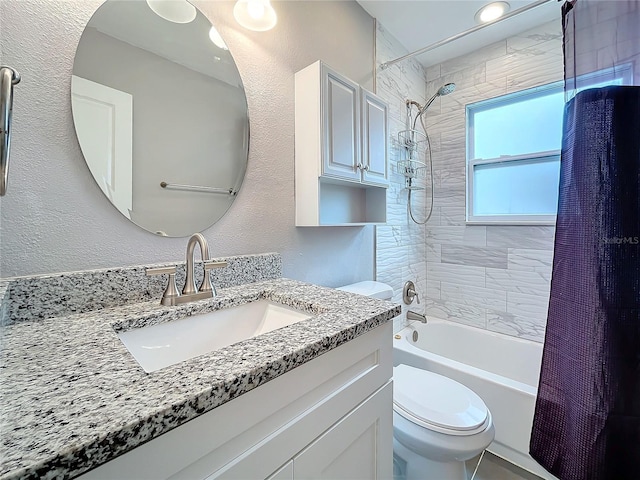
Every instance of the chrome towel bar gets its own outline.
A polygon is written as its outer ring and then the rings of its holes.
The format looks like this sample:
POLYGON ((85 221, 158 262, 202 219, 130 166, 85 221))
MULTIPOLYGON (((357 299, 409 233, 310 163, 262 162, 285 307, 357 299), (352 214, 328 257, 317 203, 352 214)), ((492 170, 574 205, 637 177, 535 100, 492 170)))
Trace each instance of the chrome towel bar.
POLYGON ((10 145, 11 124, 13 101, 13 85, 19 83, 21 78, 19 73, 11 67, 5 66, 0 66, 0 196, 4 196, 7 188, 10 145))
POLYGON ((227 189, 205 186, 178 184, 168 183, 163 181, 159 184, 162 188, 169 189, 184 190, 201 192, 206 193, 211 193, 224 194, 234 196, 238 193, 231 188, 227 189))

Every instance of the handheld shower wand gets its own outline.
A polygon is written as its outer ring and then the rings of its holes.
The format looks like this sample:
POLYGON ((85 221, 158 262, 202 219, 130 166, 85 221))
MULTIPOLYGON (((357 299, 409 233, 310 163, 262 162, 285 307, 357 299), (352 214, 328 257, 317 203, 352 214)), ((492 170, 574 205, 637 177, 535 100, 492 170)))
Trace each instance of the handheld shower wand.
POLYGON ((437 92, 428 100, 424 107, 415 102, 411 102, 418 107, 418 112, 414 119, 413 118, 413 123, 411 128, 415 129, 417 120, 421 117, 435 100, 438 96, 445 96, 455 91, 456 87, 456 83, 447 83, 439 88, 437 92))
POLYGON ((447 83, 439 88, 435 94, 428 100, 424 107, 412 100, 406 100, 407 114, 407 122, 412 125, 408 131, 407 144, 409 160, 405 173, 408 192, 408 212, 413 222, 422 226, 430 219, 433 212, 434 194, 433 164, 430 140, 427 131, 423 115, 437 97, 447 95, 453 92, 456 87, 455 83, 447 83), (417 133, 415 128, 418 118, 420 120, 426 142, 427 163, 422 165, 429 168, 430 186, 430 194, 431 200, 428 213, 424 221, 419 221, 414 217, 412 209, 412 190, 416 188, 412 186, 414 171, 414 167, 412 166, 413 150, 417 143, 414 138, 417 133), (416 106, 418 111, 412 119, 412 107, 416 106))
POLYGON ((456 85, 455 83, 447 83, 439 88, 437 92, 431 97, 423 108, 419 111, 418 115, 423 115, 436 98, 440 96, 445 96, 455 91, 456 85))

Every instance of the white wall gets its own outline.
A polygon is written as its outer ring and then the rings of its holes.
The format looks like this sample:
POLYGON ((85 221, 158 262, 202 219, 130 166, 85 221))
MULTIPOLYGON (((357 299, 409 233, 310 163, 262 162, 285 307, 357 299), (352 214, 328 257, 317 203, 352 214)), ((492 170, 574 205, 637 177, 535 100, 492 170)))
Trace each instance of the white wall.
MULTIPOLYGON (((8 193, 1 201, 0 254, 1 277, 147 263, 184 258, 185 239, 158 238, 129 222, 108 202, 92 178, 79 149, 72 122, 70 103, 70 81, 74 54, 82 29, 100 2, 80 0, 0 1, 2 63, 16 68, 24 78, 15 90, 11 167, 8 193)), ((373 278, 373 228, 294 228, 294 112, 294 73, 319 58, 367 88, 372 88, 373 54, 373 20, 354 2, 273 2, 279 18, 275 29, 264 33, 245 31, 232 18, 233 1, 195 1, 197 5, 219 29, 234 56, 246 90, 251 123, 251 143, 248 169, 240 195, 223 219, 205 232, 213 256, 272 251, 282 252, 285 276, 331 286, 373 278)))

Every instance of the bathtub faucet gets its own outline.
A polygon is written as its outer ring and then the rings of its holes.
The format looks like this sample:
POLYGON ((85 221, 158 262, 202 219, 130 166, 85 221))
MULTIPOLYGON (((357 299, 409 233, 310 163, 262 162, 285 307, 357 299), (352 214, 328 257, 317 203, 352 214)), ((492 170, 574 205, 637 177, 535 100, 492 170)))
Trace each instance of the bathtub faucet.
POLYGON ((427 320, 426 316, 409 310, 406 315, 407 320, 417 320, 421 322, 426 324, 427 320))

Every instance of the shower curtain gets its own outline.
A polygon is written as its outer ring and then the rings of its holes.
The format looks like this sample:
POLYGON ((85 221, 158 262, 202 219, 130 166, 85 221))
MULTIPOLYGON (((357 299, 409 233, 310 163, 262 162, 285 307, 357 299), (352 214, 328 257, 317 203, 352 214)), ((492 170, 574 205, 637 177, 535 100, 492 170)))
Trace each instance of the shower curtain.
POLYGON ((552 283, 542 367, 529 452, 542 466, 562 480, 620 480, 640 478, 640 87, 634 85, 633 79, 640 79, 640 1, 576 1, 564 3, 563 12, 566 104, 561 161, 560 194, 556 230, 552 283), (619 85, 581 90, 587 84, 600 84, 612 80, 619 85))

